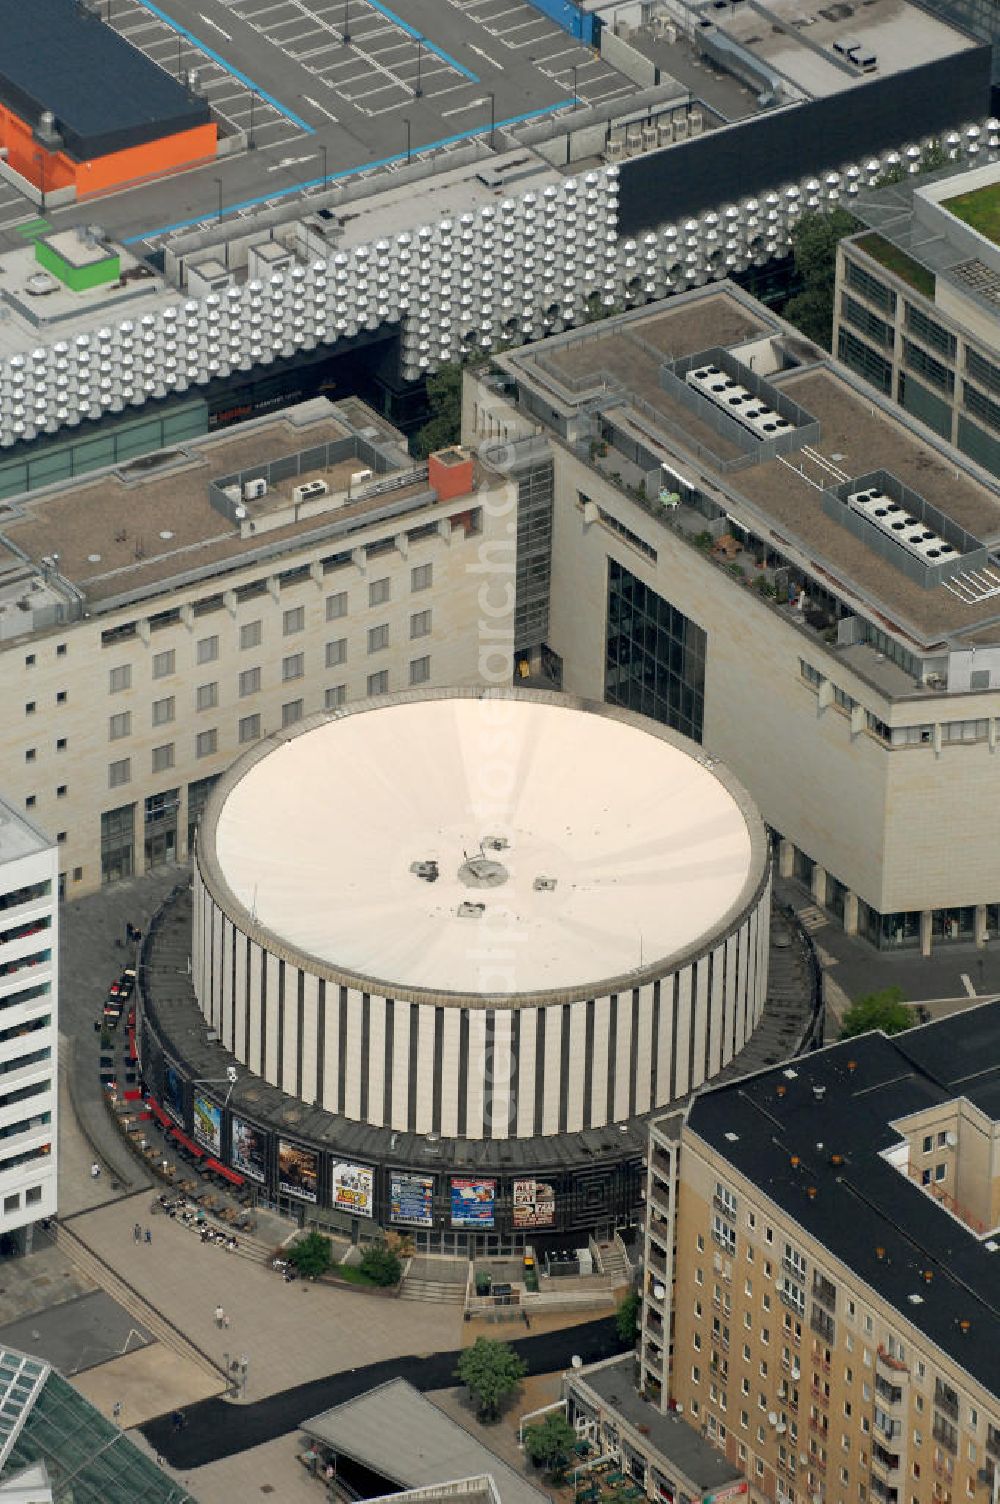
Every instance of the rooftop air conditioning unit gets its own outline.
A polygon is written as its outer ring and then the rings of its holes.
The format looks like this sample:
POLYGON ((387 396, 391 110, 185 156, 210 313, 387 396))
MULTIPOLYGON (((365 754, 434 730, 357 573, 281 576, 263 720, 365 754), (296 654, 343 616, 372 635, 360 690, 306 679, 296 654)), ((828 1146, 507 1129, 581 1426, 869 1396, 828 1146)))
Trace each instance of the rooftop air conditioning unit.
POLYGON ((374 477, 372 469, 364 469, 353 473, 350 477, 349 482, 350 489, 369 483, 374 477))
POLYGON ((258 500, 267 494, 268 486, 267 480, 263 478, 258 478, 247 482, 243 485, 242 494, 243 501, 252 500, 258 500))
POLYGON ((328 484, 323 480, 317 479, 293 488, 293 502, 297 505, 305 501, 327 495, 329 491, 328 484))

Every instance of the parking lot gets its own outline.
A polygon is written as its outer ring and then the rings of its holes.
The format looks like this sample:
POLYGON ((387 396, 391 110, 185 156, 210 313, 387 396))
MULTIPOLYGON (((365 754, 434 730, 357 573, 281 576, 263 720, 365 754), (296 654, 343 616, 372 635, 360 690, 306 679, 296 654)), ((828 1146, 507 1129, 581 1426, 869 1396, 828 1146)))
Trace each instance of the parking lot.
POLYGON ((13 185, 0 179, 0 231, 33 222, 40 218, 39 208, 13 185))
POLYGON ((580 103, 595 104, 634 92, 634 86, 591 49, 575 41, 524 0, 446 0, 463 17, 481 29, 488 41, 483 43, 502 64, 506 54, 519 54, 529 59, 535 70, 551 80, 572 99, 574 91, 580 103))

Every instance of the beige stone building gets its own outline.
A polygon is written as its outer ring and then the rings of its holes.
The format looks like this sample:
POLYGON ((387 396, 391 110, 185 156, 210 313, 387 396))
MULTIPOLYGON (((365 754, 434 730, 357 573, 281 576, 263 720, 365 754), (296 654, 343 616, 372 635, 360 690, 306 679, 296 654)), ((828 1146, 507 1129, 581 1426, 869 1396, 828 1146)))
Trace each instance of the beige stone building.
POLYGON ((74 897, 159 864, 187 858, 200 810, 216 777, 248 744, 308 715, 415 685, 469 685, 510 680, 513 590, 494 580, 489 620, 478 630, 487 549, 493 570, 513 576, 513 489, 457 452, 421 466, 411 461, 399 435, 360 403, 316 401, 5 504, 0 526, 0 752, 9 799, 58 838, 61 892, 74 897))
POLYGON ((652 1142, 642 1379, 664 1408, 677 1408, 747 1474, 757 1499, 855 1504, 862 1499, 894 1504, 994 1504, 1000 1490, 1000 1353, 997 1303, 1000 1209, 1000 1004, 988 1004, 894 1038, 871 1034, 706 1092, 692 1102, 680 1133, 673 1288, 661 1265, 663 1245, 655 1221, 674 1222, 663 1145, 652 1142), (654 1312, 669 1340, 651 1341, 654 1312))
POLYGON ((518 479, 523 496, 543 462, 554 467, 552 510, 523 510, 520 528, 545 600, 529 621, 534 578, 520 580, 515 650, 571 692, 649 713, 691 736, 738 773, 775 833, 780 873, 798 878, 828 913, 879 945, 929 948, 952 939, 983 940, 1000 934, 1000 859, 994 842, 982 840, 984 813, 995 805, 1000 707, 1000 491, 993 480, 737 289, 714 286, 498 357, 490 374, 467 379, 463 431, 466 441, 518 479), (918 540, 910 548, 898 542, 890 524, 901 517, 918 540), (734 397, 746 416, 732 417, 734 397))

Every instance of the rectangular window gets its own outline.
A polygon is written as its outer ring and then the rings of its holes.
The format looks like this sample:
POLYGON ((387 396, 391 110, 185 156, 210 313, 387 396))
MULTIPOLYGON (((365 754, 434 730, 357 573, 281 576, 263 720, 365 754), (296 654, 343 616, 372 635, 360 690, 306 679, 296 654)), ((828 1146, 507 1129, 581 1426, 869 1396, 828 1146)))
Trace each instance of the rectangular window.
POLYGON ((200 665, 217 660, 219 653, 219 635, 213 635, 201 639, 197 642, 196 657, 197 663, 200 665))
POLYGON ((431 675, 431 661, 429 656, 424 656, 411 661, 409 667, 409 680, 411 687, 429 682, 431 675))
POLYGON ((109 670, 109 693, 116 693, 127 690, 131 687, 131 664, 126 664, 109 670))
POLYGON ((347 661, 347 640, 343 638, 326 643, 325 660, 327 667, 339 666, 347 661))
POLYGON ((369 583, 369 606, 374 607, 388 602, 391 597, 391 582, 389 576, 369 583))
POLYGON ((304 653, 300 652, 295 654, 284 657, 282 661, 282 682, 288 682, 304 676, 304 653))
POLYGON ((286 636, 295 634, 304 630, 305 624, 305 611, 304 606, 298 606, 284 611, 283 616, 283 635, 286 636))
POLYGON ((928 317, 918 308, 908 302, 905 304, 906 318, 906 326, 911 333, 924 344, 951 360, 955 358, 957 346, 956 337, 941 325, 928 317))
POLYGON ((838 356, 847 365, 884 393, 889 394, 892 388, 892 362, 882 357, 863 341, 842 325, 838 337, 838 356))
POLYGON ((196 708, 198 712, 218 707, 218 681, 198 686, 196 690, 196 708))
POLYGON ((123 739, 131 734, 131 712, 127 711, 110 716, 109 722, 109 740, 123 739))
POLYGON ((261 685, 261 670, 259 666, 239 673, 239 696, 244 697, 259 692, 261 685))
POLYGON ((347 685, 341 684, 326 689, 324 697, 324 707, 329 711, 340 707, 346 703, 347 693, 347 685))
POLYGON ((980 384, 992 392, 1000 394, 1000 366, 995 365, 970 347, 966 346, 966 369, 969 375, 980 384))
POLYGON ((260 645, 262 638, 262 621, 258 619, 251 622, 243 624, 240 629, 240 650, 246 650, 260 645))
POLYGON ((214 754, 217 750, 217 732, 214 728, 198 733, 196 737, 196 756, 200 758, 214 754))
POLYGON ((967 382, 963 382, 963 394, 964 404, 968 412, 985 423, 995 431, 1000 431, 1000 406, 978 391, 967 382))
POLYGON ((332 621, 346 616, 348 609, 348 595, 346 591, 341 591, 326 597, 326 621, 332 621))
POLYGON ((152 673, 155 680, 175 673, 175 650, 171 649, 154 654, 152 662, 152 673))
POLYGON ((868 301, 889 314, 895 314, 896 296, 893 290, 852 260, 845 258, 846 282, 868 301))
POLYGON ((110 789, 130 782, 131 775, 130 758, 124 758, 111 763, 109 767, 109 775, 108 782, 110 789))
POLYGON ((368 629, 368 650, 369 654, 388 648, 389 644, 389 626, 387 623, 368 629))
POLYGON ((609 703, 646 714, 699 742, 703 734, 707 633, 615 560, 609 559, 605 664, 605 698, 609 703))
POLYGON ((152 709, 152 725, 155 727, 170 723, 175 719, 175 698, 171 696, 153 702, 152 709))
POLYGON ((430 635, 432 628, 432 611, 428 609, 411 615, 410 622, 410 639, 415 639, 430 635))
POLYGON ((411 590, 415 592, 430 588, 433 581, 433 564, 429 562, 411 568, 411 590))
POLYGON ((299 699, 282 705, 282 726, 287 727, 302 719, 304 712, 304 703, 303 699, 299 699))
POLYGON ((386 669, 368 676, 367 687, 368 696, 375 696, 388 693, 389 683, 388 685, 389 675, 386 669))
POLYGON ((152 752, 152 773, 157 774, 172 768, 175 761, 175 744, 170 743, 154 748, 152 752))
POLYGON ((914 371, 940 389, 950 393, 954 391, 955 378, 953 371, 908 339, 904 337, 903 344, 904 361, 908 368, 914 371))
POLYGON ((850 295, 844 293, 841 302, 841 317, 849 322, 864 335, 890 350, 894 342, 894 330, 892 325, 885 322, 850 295))
POLYGON ((239 719, 239 740, 241 744, 258 739, 260 735, 260 714, 254 714, 239 719))

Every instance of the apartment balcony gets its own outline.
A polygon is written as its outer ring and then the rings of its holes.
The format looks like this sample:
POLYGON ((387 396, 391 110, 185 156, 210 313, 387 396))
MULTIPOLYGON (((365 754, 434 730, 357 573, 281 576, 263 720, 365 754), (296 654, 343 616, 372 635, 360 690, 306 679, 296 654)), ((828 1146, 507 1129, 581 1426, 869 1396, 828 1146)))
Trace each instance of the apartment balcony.
POLYGON ((662 1217, 652 1214, 649 1219, 649 1231, 651 1236, 657 1238, 665 1249, 670 1249, 672 1242, 672 1231, 668 1222, 662 1217))
POLYGON ((958 1446, 956 1428, 948 1423, 935 1418, 932 1429, 932 1435, 935 1442, 953 1455, 957 1455, 958 1446))
POLYGON ((903 1388, 898 1384, 892 1383, 876 1372, 874 1383, 875 1391, 879 1398, 887 1405, 893 1406, 901 1403, 903 1395, 903 1388))
POLYGON ((810 1389, 810 1397, 822 1405, 824 1409, 829 1409, 830 1403, 830 1399, 829 1395, 816 1385, 812 1385, 810 1389))
POLYGON ((959 1404, 957 1395, 938 1380, 935 1385, 934 1402, 935 1407, 952 1420, 957 1422, 959 1417, 959 1404))
POLYGON ((985 1449, 991 1458, 1000 1460, 1000 1429, 990 1425, 988 1428, 988 1433, 985 1445, 985 1449))
POLYGON ((811 1309, 809 1325, 811 1330, 822 1338, 826 1345, 832 1346, 835 1341, 835 1324, 832 1317, 818 1306, 814 1304, 811 1309))

